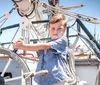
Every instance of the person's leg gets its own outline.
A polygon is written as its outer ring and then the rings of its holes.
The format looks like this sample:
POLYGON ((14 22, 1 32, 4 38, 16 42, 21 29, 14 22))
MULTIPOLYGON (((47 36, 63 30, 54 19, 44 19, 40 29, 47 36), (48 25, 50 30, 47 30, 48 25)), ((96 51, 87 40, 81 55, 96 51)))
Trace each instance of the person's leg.
POLYGON ((0 85, 5 85, 5 82, 3 77, 1 75, 0 77, 0 85))

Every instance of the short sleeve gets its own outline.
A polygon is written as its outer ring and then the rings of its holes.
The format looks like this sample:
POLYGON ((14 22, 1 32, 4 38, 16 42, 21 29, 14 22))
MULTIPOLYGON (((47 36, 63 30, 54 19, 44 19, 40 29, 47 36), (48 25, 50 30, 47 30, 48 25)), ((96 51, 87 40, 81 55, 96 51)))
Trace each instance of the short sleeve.
POLYGON ((52 50, 56 53, 61 53, 65 51, 67 44, 67 38, 66 37, 62 37, 58 39, 50 42, 48 43, 51 47, 52 50))

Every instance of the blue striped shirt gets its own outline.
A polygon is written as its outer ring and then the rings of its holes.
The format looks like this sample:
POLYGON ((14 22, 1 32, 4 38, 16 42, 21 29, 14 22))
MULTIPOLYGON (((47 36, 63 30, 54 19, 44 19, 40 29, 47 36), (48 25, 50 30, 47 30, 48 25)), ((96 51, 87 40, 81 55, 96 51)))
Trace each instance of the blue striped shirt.
POLYGON ((61 38, 54 40, 53 40, 47 43, 51 46, 51 49, 46 50, 42 50, 38 51, 39 61, 38 60, 38 65, 36 71, 44 70, 48 70, 48 74, 41 76, 37 76, 34 78, 36 82, 40 84, 41 85, 50 85, 63 81, 67 79, 67 77, 65 69, 66 62, 63 61, 66 61, 66 57, 67 51, 66 52, 67 42, 67 38, 65 37, 61 37, 61 38))

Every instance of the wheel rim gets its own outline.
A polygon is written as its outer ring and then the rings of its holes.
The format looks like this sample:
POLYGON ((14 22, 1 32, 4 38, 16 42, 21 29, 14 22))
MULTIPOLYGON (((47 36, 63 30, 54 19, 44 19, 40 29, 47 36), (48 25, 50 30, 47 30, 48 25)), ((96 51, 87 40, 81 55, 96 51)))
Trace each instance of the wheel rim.
MULTIPOLYGON (((17 62, 20 66, 23 73, 27 73, 30 72, 30 71, 27 64, 26 63, 19 55, 8 49, 4 48, 1 48, 0 46, 0 54, 2 54, 7 55, 11 57, 10 60, 12 60, 12 59, 16 61, 17 61, 17 62)), ((32 82, 31 77, 27 78, 25 81, 25 85, 32 85, 32 82)), ((5 68, 8 68, 9 64, 8 67, 6 64, 5 68)), ((25 77, 28 75, 26 75, 22 78, 25 79, 25 77)), ((2 77, 5 75, 1 74, 2 77)), ((3 72, 2 71, 2 73, 3 73, 3 72)), ((5 72, 4 71, 4 73, 5 73, 5 72)))

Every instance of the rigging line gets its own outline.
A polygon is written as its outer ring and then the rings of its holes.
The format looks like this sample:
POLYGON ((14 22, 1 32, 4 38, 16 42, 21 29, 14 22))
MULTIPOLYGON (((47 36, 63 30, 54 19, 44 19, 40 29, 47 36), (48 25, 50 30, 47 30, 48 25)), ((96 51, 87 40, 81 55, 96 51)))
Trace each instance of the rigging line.
POLYGON ((48 11, 52 13, 50 14, 56 14, 54 11, 50 10, 48 11))
POLYGON ((87 46, 89 50, 85 52, 84 53, 88 52, 90 49, 93 54, 93 52, 89 47, 80 36, 81 41, 87 46))
POLYGON ((39 30, 44 26, 43 22, 42 24, 38 24, 37 27, 39 27, 38 30, 39 30))
MULTIPOLYGON (((46 3, 47 7, 47 9, 50 9, 54 11, 56 10, 57 12, 57 8, 46 3)), ((45 4, 45 3, 44 2, 44 4, 45 4)))
MULTIPOLYGON (((87 44, 83 41, 81 37, 80 38, 87 47, 89 48, 92 53, 94 53, 87 44)), ((73 29, 78 33, 82 35, 81 33, 73 28, 71 29, 73 29)), ((97 56, 96 58, 100 63, 100 60, 97 56)), ((87 61, 90 62, 89 60, 87 61)), ((78 35, 78 37, 79 37, 79 36, 78 35)), ((90 64, 91 64, 92 63, 90 63, 90 64)))
POLYGON ((32 27, 33 29, 32 29, 34 32, 38 40, 39 41, 41 42, 41 39, 39 38, 40 34, 36 28, 33 24, 32 27), (36 33, 38 33, 36 34, 36 33), (38 35, 37 35, 38 34, 38 35))
MULTIPOLYGON (((33 17, 29 18, 29 17, 26 18, 30 19, 34 19, 35 16, 36 19, 36 13, 37 15, 36 11, 37 12, 35 9, 34 16, 33 17)), ((36 10, 36 7, 35 8, 36 10)), ((38 20, 38 19, 37 18, 37 20, 38 20)))
POLYGON ((68 11, 65 12, 64 10, 56 7, 51 6, 46 3, 42 3, 41 5, 45 8, 49 8, 47 7, 51 8, 50 7, 55 11, 57 10, 59 12, 67 15, 72 17, 80 19, 84 21, 91 22, 89 23, 99 24, 100 23, 100 19, 95 18, 93 17, 80 14, 68 11))
MULTIPOLYGON (((35 11, 33 16, 33 13, 31 18, 28 17, 30 16, 25 16, 29 19, 33 19, 36 15, 35 11)), ((35 10, 37 8, 34 8, 34 12, 35 10)))
POLYGON ((1 20, 0 23, 4 21, 6 18, 5 18, 1 20))
POLYGON ((28 24, 29 24, 27 29, 26 27, 27 31, 26 33, 27 41, 26 39, 27 43, 30 43, 30 31, 31 27, 30 24, 30 20, 28 20, 28 24))
POLYGON ((28 19, 32 19, 36 16, 35 12, 33 16, 33 13, 31 18, 28 17, 30 16, 26 16, 28 19))
MULTIPOLYGON (((81 8, 79 8, 74 12, 78 12, 81 8)), ((69 16, 68 20, 70 20, 71 16, 69 16)))
MULTIPOLYGON (((95 56, 98 61, 100 62, 100 59, 99 58, 95 56)), ((94 42, 91 43, 94 44, 94 42)), ((92 50, 91 52, 93 53, 92 50)), ((81 35, 82 35, 82 34, 81 33, 81 35)), ((89 47, 88 46, 88 48, 89 48, 89 47)))
MULTIPOLYGON (((89 47, 82 39, 82 38, 78 36, 82 41, 91 51, 93 54, 93 52, 89 47)), ((73 30, 77 32, 77 33, 82 35, 80 32, 73 28, 72 27, 73 30)))
POLYGON ((43 28, 45 24, 46 23, 41 23, 43 24, 38 24, 37 26, 39 31, 41 32, 41 29, 42 31, 43 29, 42 33, 46 32, 44 30, 48 30, 45 28, 43 28))
MULTIPOLYGON (((43 28, 45 24, 42 24, 40 28, 40 30, 43 29, 43 28)), ((47 29, 45 27, 44 30, 42 33, 42 34, 46 32, 47 29)))
POLYGON ((45 25, 43 24, 39 24, 35 27, 32 23, 32 26, 34 26, 34 28, 38 35, 41 35, 42 32, 45 33, 42 31, 41 33, 41 28, 45 25), (41 27, 40 28, 40 26, 41 26, 41 27), (40 29, 37 29, 38 28, 40 29), (38 30, 39 30, 39 31, 38 32, 38 30))
POLYGON ((35 15, 36 20, 38 20, 37 17, 37 11, 35 6, 35 13, 36 17, 35 15))
POLYGON ((18 32, 20 27, 19 26, 15 33, 8 47, 8 49, 11 45, 18 32))
POLYGON ((99 62, 100 62, 100 59, 97 57, 96 57, 99 62))
POLYGON ((33 39, 35 39, 35 38, 32 32, 30 30, 30 33, 33 39))
MULTIPOLYGON (((50 13, 56 15, 54 14, 59 13, 59 10, 50 8, 49 6, 47 9, 49 12, 52 12, 50 13)), ((61 11, 61 13, 62 13, 62 12, 61 11)))
POLYGON ((50 14, 56 14, 57 11, 58 13, 58 10, 56 9, 52 9, 52 8, 48 6, 46 9, 48 9, 46 10, 52 13, 50 14))
POLYGON ((38 27, 39 29, 36 29, 40 31, 37 31, 37 32, 39 36, 45 35, 44 34, 46 31, 44 31, 44 29, 43 29, 43 25, 42 26, 40 24, 39 27, 38 27), (41 26, 41 27, 40 26, 41 26))
POLYGON ((97 57, 100 57, 100 52, 98 48, 97 47, 94 42, 91 41, 91 40, 80 34, 81 37, 87 41, 87 42, 94 51, 97 57))
MULTIPOLYGON (((68 26, 68 28, 72 28, 76 23, 76 19, 75 22, 71 25, 68 26)), ((79 32, 79 31, 78 30, 78 32, 79 32)))
POLYGON ((41 6, 49 10, 50 8, 51 10, 49 11, 54 11, 58 10, 54 7, 48 4, 43 2, 44 3, 40 3, 41 6))
POLYGON ((33 30, 37 38, 37 40, 38 38, 40 42, 40 40, 36 33, 37 32, 34 25, 30 25, 33 27, 31 29, 33 30))
POLYGON ((6 17, 2 20, 5 21, 1 24, 0 29, 8 19, 13 10, 15 10, 15 8, 12 8, 10 11, 2 16, 3 18, 4 16, 6 17))
POLYGON ((32 28, 34 29, 36 33, 40 35, 40 34, 37 28, 38 28, 38 26, 34 26, 32 23, 32 28))
POLYGON ((40 14, 38 12, 38 7, 36 3, 35 12, 36 16, 36 20, 41 19, 40 14))
POLYGON ((5 14, 1 16, 0 19, 4 17, 5 15, 5 14))
POLYGON ((39 19, 41 19, 41 15, 43 15, 39 13, 40 9, 39 11, 38 3, 36 6, 37 10, 36 9, 39 19))
POLYGON ((5 17, 4 22, 0 25, 0 29, 8 19, 6 18, 5 17))
MULTIPOLYGON (((93 53, 92 51, 87 44, 83 41, 81 37, 78 36, 82 41, 91 51, 93 53)), ((81 33, 73 28, 72 27, 73 30, 77 32, 77 33, 83 35, 81 33)))
POLYGON ((64 13, 64 11, 56 7, 54 7, 46 3, 42 3, 42 7, 44 5, 45 6, 46 4, 46 7, 43 7, 49 9, 47 10, 51 9, 51 11, 54 11, 58 13, 59 12, 64 13))
POLYGON ((50 9, 54 11, 64 11, 56 7, 52 6, 47 3, 43 3, 45 2, 41 3, 41 5, 45 8, 50 9))
POLYGON ((94 24, 94 37, 96 40, 96 24, 94 24))
POLYGON ((9 13, 10 15, 15 8, 12 8, 9 12, 1 16, 0 19, 4 17, 7 18, 9 17, 9 13))

